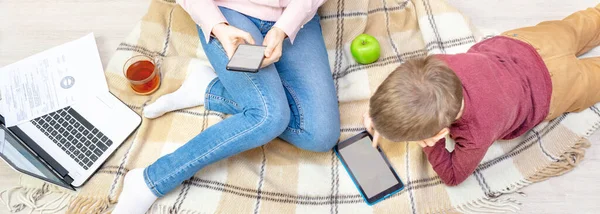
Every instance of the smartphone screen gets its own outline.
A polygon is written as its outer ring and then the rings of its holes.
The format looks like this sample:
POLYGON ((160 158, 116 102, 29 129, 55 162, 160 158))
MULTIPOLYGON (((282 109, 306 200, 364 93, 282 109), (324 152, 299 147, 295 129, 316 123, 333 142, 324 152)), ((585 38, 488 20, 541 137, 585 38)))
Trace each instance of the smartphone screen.
POLYGON ((393 193, 403 188, 403 185, 384 155, 378 148, 373 148, 371 139, 367 134, 358 138, 348 140, 351 142, 343 142, 338 145, 337 150, 341 160, 343 161, 350 175, 353 179, 361 192, 369 204, 384 198, 393 193))
POLYGON ((227 69, 236 71, 253 72, 258 72, 261 64, 264 58, 264 52, 266 47, 262 46, 252 45, 247 45, 243 44, 239 45, 234 54, 227 65, 227 69))

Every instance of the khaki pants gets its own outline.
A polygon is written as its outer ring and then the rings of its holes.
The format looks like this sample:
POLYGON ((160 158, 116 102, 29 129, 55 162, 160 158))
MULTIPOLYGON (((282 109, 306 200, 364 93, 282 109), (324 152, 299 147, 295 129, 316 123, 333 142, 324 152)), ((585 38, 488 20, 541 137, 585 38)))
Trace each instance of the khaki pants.
POLYGON ((550 73, 553 88, 549 114, 546 119, 553 119, 567 112, 578 112, 600 102, 600 57, 581 59, 576 58, 600 44, 600 4, 595 7, 574 13, 562 20, 543 22, 535 26, 522 28, 506 32, 501 35, 523 41, 532 45, 540 54, 550 73))

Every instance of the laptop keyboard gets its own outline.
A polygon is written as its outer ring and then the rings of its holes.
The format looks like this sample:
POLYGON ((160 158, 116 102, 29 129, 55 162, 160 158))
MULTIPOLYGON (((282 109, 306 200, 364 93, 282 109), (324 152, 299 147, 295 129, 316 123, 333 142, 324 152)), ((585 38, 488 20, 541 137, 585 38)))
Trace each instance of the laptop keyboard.
POLYGON ((114 143, 86 120, 78 113, 70 107, 68 107, 38 118, 31 121, 31 122, 81 166, 86 170, 89 169, 92 164, 96 162, 101 155, 114 143))

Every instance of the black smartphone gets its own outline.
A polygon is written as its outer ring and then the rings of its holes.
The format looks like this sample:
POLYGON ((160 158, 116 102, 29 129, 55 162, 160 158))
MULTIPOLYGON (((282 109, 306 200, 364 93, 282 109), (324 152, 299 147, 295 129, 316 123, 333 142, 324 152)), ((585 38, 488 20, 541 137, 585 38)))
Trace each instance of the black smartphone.
POLYGON ((375 148, 372 147, 372 137, 368 132, 364 131, 338 144, 334 150, 340 160, 365 201, 369 205, 373 205, 398 192, 404 188, 404 185, 383 152, 379 147, 375 148))
POLYGON ((227 64, 226 69, 233 71, 250 72, 254 73, 258 72, 262 63, 264 59, 264 52, 266 48, 265 46, 243 44, 238 46, 234 54, 227 64))

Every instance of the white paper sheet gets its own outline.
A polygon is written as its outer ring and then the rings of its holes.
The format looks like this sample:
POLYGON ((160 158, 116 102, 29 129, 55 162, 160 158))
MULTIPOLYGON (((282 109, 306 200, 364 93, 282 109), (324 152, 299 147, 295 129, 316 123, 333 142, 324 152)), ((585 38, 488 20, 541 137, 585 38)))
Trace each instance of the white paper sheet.
POLYGON ((93 34, 88 34, 80 39, 58 46, 4 67, 0 69, 0 112, 5 118, 7 127, 17 125, 74 104, 81 96, 92 96, 109 91, 105 78, 102 65, 93 34))

